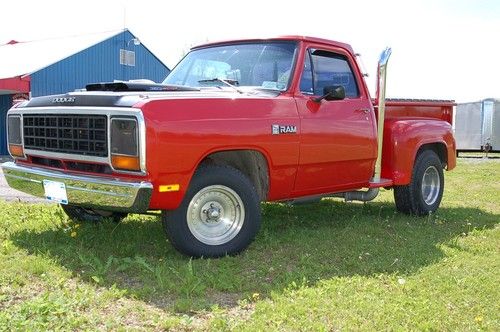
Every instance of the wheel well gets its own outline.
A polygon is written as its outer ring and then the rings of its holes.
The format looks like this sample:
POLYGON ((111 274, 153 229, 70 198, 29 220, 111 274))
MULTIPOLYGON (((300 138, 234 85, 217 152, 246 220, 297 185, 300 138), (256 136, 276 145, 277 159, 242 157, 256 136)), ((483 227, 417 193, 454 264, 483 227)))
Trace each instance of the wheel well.
POLYGON ((433 151, 437 154, 440 159, 444 169, 445 168, 446 168, 448 160, 446 145, 443 143, 428 143, 430 144, 425 144, 420 147, 417 153, 417 156, 424 151, 428 150, 432 150, 433 151))
POLYGON ((263 154, 257 151, 251 150, 234 150, 230 151, 222 151, 211 154, 204 158, 199 166, 208 164, 219 165, 227 165, 237 169, 247 176, 253 184, 261 201, 267 200, 269 189, 269 170, 267 161, 263 154))

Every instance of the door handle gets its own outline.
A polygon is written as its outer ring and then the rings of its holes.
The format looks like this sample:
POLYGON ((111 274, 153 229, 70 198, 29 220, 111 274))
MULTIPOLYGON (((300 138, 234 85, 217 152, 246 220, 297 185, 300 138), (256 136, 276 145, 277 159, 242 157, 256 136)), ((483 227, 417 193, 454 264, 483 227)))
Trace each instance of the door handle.
POLYGON ((362 108, 364 109, 360 109, 357 111, 365 113, 366 114, 370 113, 370 109, 366 108, 362 108))

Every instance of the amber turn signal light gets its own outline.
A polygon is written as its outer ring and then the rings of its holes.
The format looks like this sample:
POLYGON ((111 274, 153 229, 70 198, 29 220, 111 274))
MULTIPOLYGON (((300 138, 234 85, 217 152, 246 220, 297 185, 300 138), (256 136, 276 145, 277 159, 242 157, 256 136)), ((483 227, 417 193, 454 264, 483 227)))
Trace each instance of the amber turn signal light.
POLYGON ((112 155, 111 160, 113 168, 120 170, 141 171, 140 166, 139 157, 128 156, 118 155, 112 155))
POLYGON ((22 145, 13 144, 9 144, 9 150, 12 156, 15 157, 19 157, 23 158, 24 156, 24 151, 22 145))

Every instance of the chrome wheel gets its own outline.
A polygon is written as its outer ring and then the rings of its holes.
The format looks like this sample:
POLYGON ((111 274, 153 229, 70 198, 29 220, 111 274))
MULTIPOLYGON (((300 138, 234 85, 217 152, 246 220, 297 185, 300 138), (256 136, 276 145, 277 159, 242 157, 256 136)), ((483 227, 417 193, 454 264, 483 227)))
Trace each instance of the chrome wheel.
POLYGON ((182 253, 194 257, 220 257, 237 254, 248 247, 253 240, 260 226, 261 219, 259 198, 252 182, 240 171, 229 166, 203 165, 194 174, 188 189, 180 206, 174 210, 165 210, 162 214, 162 222, 168 238, 173 246, 182 253))
POLYGON ((408 214, 420 216, 429 215, 437 210, 441 202, 445 181, 443 173, 443 162, 434 150, 424 150, 418 154, 416 158, 410 183, 406 185, 398 185, 394 187, 394 196, 398 211, 408 214))
POLYGON ((423 176, 421 189, 423 198, 426 204, 430 205, 434 204, 440 195, 440 189, 441 185, 439 173, 435 166, 429 166, 425 171, 423 176))
POLYGON ((222 245, 232 240, 240 231, 243 225, 245 218, 245 208, 241 198, 235 191, 228 187, 221 185, 211 185, 200 190, 191 200, 188 206, 186 216, 188 228, 196 239, 205 244, 210 245, 222 245))

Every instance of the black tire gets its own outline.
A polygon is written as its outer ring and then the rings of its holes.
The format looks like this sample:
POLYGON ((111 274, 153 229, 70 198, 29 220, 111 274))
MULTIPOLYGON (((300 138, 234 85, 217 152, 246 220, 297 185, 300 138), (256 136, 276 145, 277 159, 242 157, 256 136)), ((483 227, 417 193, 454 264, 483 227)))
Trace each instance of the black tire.
POLYGON ((106 219, 110 219, 114 222, 118 223, 127 217, 127 213, 98 210, 89 209, 77 206, 61 204, 60 206, 69 218, 75 220, 91 223, 96 223, 104 221, 106 219))
POLYGON ((163 211, 162 220, 165 232, 171 243, 179 252, 192 257, 218 257, 237 254, 248 247, 253 240, 260 227, 261 219, 260 202, 252 182, 238 170, 231 167, 208 165, 198 169, 195 174, 181 204, 175 211, 163 211))
POLYGON ((444 183, 443 167, 440 159, 434 151, 430 150, 425 150, 418 155, 415 161, 411 181, 407 186, 394 186, 394 196, 397 210, 406 214, 412 215, 423 216, 436 211, 440 204, 443 195, 444 183))

